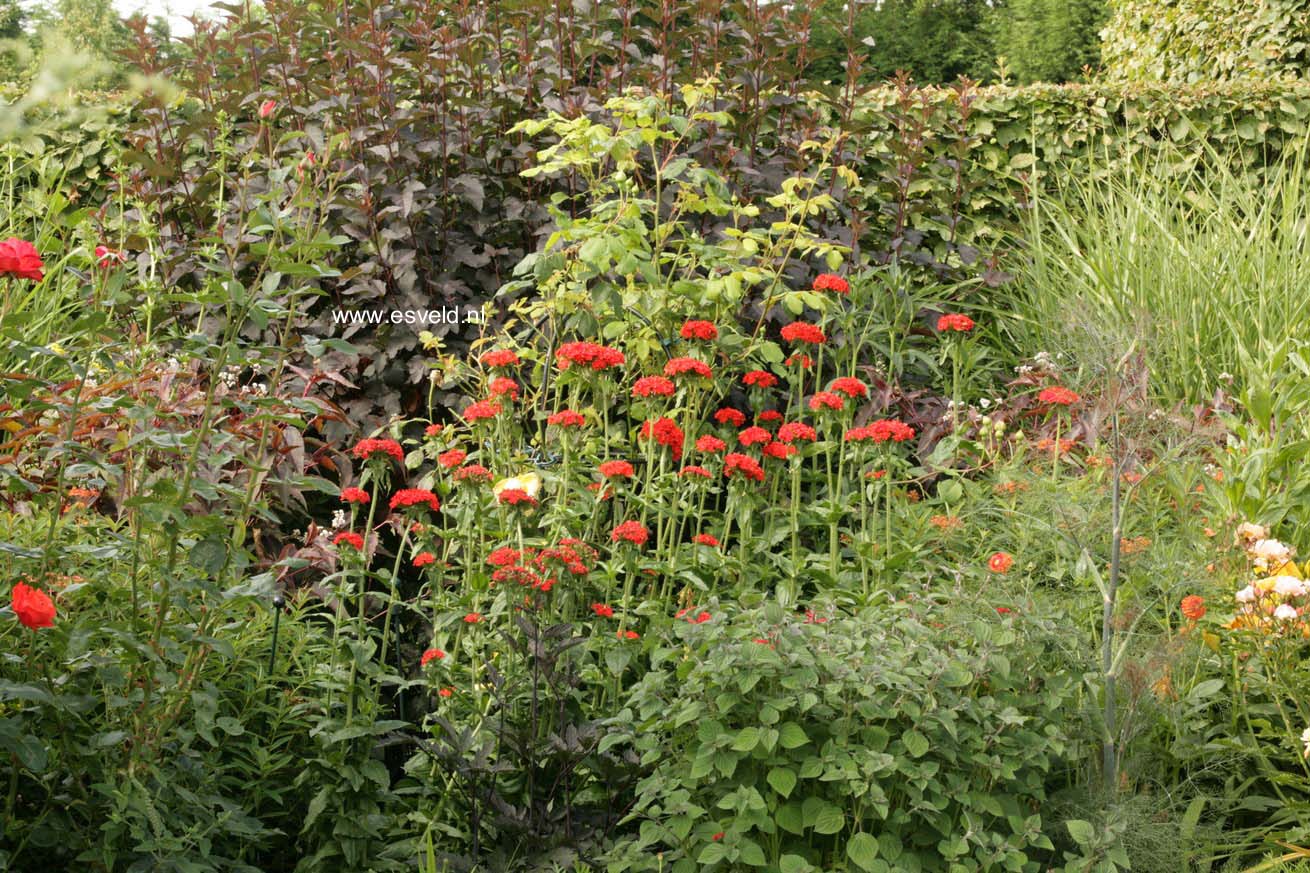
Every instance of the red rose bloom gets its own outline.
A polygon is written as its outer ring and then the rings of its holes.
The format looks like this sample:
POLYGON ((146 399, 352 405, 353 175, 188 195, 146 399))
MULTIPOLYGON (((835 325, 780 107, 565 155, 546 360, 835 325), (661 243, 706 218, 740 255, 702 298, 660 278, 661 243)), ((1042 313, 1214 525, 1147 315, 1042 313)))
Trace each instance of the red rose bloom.
POLYGON ((967 316, 960 314, 947 314, 941 316, 937 322, 937 330, 940 332, 969 332, 974 328, 975 322, 967 316))
POLYGON ((458 449, 452 449, 448 451, 440 454, 437 459, 440 466, 448 470, 458 466, 463 463, 467 456, 465 451, 458 449))
POLYGON ((413 558, 412 565, 416 568, 420 568, 434 563, 436 559, 434 554, 430 552, 425 551, 418 554, 413 558))
POLYGON ((738 437, 739 443, 743 446, 749 446, 757 444, 763 444, 770 441, 772 437, 768 430, 758 426, 751 426, 739 432, 738 437))
POLYGON ((710 547, 717 547, 721 544, 715 537, 709 534, 702 533, 693 537, 693 542, 699 545, 702 545, 710 547))
POLYGON ((666 364, 663 371, 665 376, 673 377, 687 374, 691 374, 707 378, 712 378, 712 371, 708 364, 697 359, 688 357, 679 357, 669 360, 666 364))
POLYGON ((483 365, 491 367, 508 367, 520 364, 520 359, 516 353, 510 350, 503 349, 486 352, 482 355, 480 359, 483 365))
POLYGON ((482 420, 495 418, 502 410, 501 405, 492 401, 477 401, 469 406, 464 412, 463 416, 467 422, 471 424, 482 420))
POLYGON ((726 443, 722 440, 712 435, 707 434, 698 438, 695 444, 696 450, 703 453, 711 454, 721 452, 726 449, 726 443))
POLYGON ((813 395, 808 402, 808 406, 813 411, 820 411, 826 408, 833 410, 841 410, 844 405, 844 401, 841 396, 832 392, 825 391, 821 391, 813 395))
POLYGON ((1038 395, 1039 402, 1052 405, 1061 405, 1068 406, 1078 403, 1081 399, 1080 395, 1067 388, 1060 386, 1052 386, 1042 390, 1038 395))
POLYGON ((603 462, 599 466, 599 472, 604 476, 608 478, 631 478, 635 472, 632 464, 626 461, 620 460, 603 462))
POLYGON ((736 427, 740 427, 746 423, 746 416, 736 408, 726 407, 718 410, 714 416, 715 421, 720 424, 730 424, 736 427))
POLYGON ((735 473, 758 482, 763 482, 765 477, 763 469, 758 462, 748 456, 737 453, 728 453, 724 459, 724 475, 729 478, 735 473))
POLYGON ((364 490, 357 487, 348 487, 342 490, 340 497, 343 503, 356 503, 362 505, 366 505, 370 500, 369 494, 364 490))
POLYGON ((775 387, 779 381, 777 377, 771 373, 763 370, 754 370, 743 375, 742 382, 748 386, 764 389, 775 387))
POLYGON ((637 380, 632 389, 633 396, 646 398, 653 395, 662 396, 672 396, 676 390, 674 383, 669 379, 662 376, 646 376, 637 380))
POLYGON ((399 463, 404 463, 404 452, 399 443, 391 439, 362 439, 352 448, 352 452, 356 458, 367 460, 389 456, 399 463))
POLYGON ((843 295, 849 294, 849 284, 847 280, 835 274, 829 273, 823 273, 816 277, 811 288, 816 291, 828 291, 843 295))
POLYGON ((586 421, 584 415, 572 410, 564 409, 547 417, 547 424, 566 428, 569 427, 581 427, 585 425, 586 421))
POLYGON ((507 377, 497 377, 490 382, 488 391, 493 397, 508 396, 510 400, 515 401, 519 399, 519 386, 515 380, 507 377))
POLYGON ((649 531, 638 521, 624 521, 614 528, 611 535, 611 540, 616 543, 626 541, 638 546, 644 545, 648 541, 649 531))
POLYGON ((423 652, 419 663, 424 667, 433 660, 440 660, 445 658, 446 654, 443 650, 435 648, 429 648, 423 652))
POLYGON ((478 464, 469 464, 453 472, 452 477, 456 482, 475 481, 479 481, 490 482, 492 478, 491 472, 483 466, 478 464))
POLYGON ((614 614, 613 608, 605 604, 599 602, 591 604, 591 608, 595 615, 602 618, 611 618, 614 614))
POLYGON ((440 503, 436 495, 428 489, 401 489, 391 496, 389 505, 393 511, 398 509, 425 505, 435 512, 440 510, 440 503))
POLYGON ((788 422, 779 428, 777 436, 778 441, 789 444, 798 440, 814 442, 817 438, 817 434, 814 428, 810 425, 798 422, 788 422))
POLYGON ((680 469, 679 476, 686 478, 692 477, 705 478, 710 478, 711 474, 709 470, 704 467, 695 465, 690 465, 680 469))
POLYGON ((360 534, 353 532, 341 532, 334 537, 332 544, 337 547, 344 543, 351 546, 358 551, 362 551, 364 547, 364 539, 360 534))
POLYGON ((34 630, 53 626, 56 610, 53 600, 42 590, 29 586, 21 581, 13 586, 11 594, 11 609, 20 622, 25 626, 34 630))
POLYGON ((827 341, 825 334, 818 326, 805 322, 794 322, 785 326, 781 330, 781 335, 783 339, 790 342, 816 344, 822 344, 827 341))
POLYGON ((1012 556, 1005 552, 996 552, 988 559, 988 568, 993 572, 999 574, 1003 574, 1009 571, 1013 564, 1013 560, 1012 556))
POLYGON ((866 385, 859 379, 852 377, 841 377, 834 380, 829 387, 831 391, 845 395, 850 398, 863 397, 867 395, 868 390, 866 385))
POLYGON ((702 320, 687 320, 681 327, 680 334, 683 339, 690 340, 694 339, 708 341, 716 339, 719 334, 717 327, 711 322, 702 320))

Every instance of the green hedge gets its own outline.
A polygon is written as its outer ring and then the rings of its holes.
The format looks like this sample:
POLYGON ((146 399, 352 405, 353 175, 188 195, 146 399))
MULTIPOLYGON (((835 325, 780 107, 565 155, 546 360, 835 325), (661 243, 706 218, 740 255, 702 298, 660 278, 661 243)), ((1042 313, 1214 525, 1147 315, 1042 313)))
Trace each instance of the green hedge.
POLYGON ((1247 78, 1295 78, 1304 76, 1310 63, 1310 0, 1111 0, 1111 18, 1102 34, 1102 60, 1108 74, 1115 79, 1143 81, 1195 82, 1247 78))
MULTIPOLYGON (((840 158, 855 169, 861 181, 855 190, 835 192, 841 214, 817 229, 840 238, 858 227, 858 239, 851 240, 860 260, 885 261, 892 255, 952 279, 980 278, 990 285, 1001 285, 1012 257, 1013 236, 1036 183, 1092 172, 1114 159, 1155 158, 1162 173, 1218 153, 1257 174, 1291 142, 1305 136, 1310 112, 1310 82, 1251 80, 1221 84, 1189 85, 1088 84, 935 88, 916 88, 902 81, 863 94, 845 122, 848 135, 840 158)), ((29 124, 17 135, 22 155, 46 158, 67 174, 67 187, 88 204, 105 199, 110 174, 119 162, 124 131, 159 125, 164 116, 202 118, 207 109, 192 100, 144 110, 125 97, 86 95, 82 107, 102 107, 103 113, 26 108, 29 124)), ((793 119, 805 118, 836 126, 847 113, 825 94, 804 96, 805 108, 781 99, 772 112, 774 145, 773 175, 802 159, 788 143, 801 140, 793 119)), ((533 188, 517 177, 518 162, 501 162, 471 169, 481 187, 509 202, 543 203, 550 187, 533 188)), ((382 338, 358 337, 400 372, 423 375, 423 366, 406 366, 422 350, 382 338)), ((405 306, 415 292, 436 283, 422 275, 409 290, 380 285, 366 296, 369 306, 405 306)), ((152 172, 177 160, 158 161, 149 148, 134 152, 128 171, 133 191, 153 182, 152 172)), ((478 214, 461 214, 456 203, 446 221, 475 233, 478 214)), ((529 252, 520 241, 506 246, 501 258, 509 266, 529 252)), ((721 158, 718 141, 708 141, 699 158, 713 167, 721 158)), ((545 209, 515 212, 544 223, 545 209)), ((378 191, 377 202, 391 202, 385 191, 378 191)), ((192 139, 191 148, 204 148, 202 139, 192 139)), ((527 244, 543 235, 526 234, 527 244)))

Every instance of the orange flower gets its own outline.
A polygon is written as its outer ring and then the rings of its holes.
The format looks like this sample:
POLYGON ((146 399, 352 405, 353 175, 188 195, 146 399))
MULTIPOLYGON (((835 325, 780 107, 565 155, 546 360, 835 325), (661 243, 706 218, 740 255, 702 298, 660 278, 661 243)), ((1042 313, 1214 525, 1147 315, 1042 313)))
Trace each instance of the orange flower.
POLYGON ((1181 611, 1184 616, 1193 622, 1199 620, 1204 617, 1207 611, 1206 608, 1204 598, 1198 595, 1190 595, 1183 598, 1181 602, 1181 611))
POLYGON ((1013 557, 1009 554, 1005 552, 996 552, 988 559, 988 569, 995 573, 1002 574, 1009 572, 1013 565, 1013 557))

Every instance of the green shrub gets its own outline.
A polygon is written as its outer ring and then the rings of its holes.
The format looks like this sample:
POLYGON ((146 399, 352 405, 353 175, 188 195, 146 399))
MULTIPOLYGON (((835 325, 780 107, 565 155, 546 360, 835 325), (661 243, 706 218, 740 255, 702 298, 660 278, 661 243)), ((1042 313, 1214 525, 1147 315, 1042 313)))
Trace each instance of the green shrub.
POLYGON ((810 870, 1038 870, 1038 859, 1051 845, 1040 813, 1047 782, 1065 750, 1067 708, 1075 683, 1066 675, 1039 676, 1029 668, 1041 662, 1044 645, 998 614, 939 629, 902 607, 809 620, 767 606, 724 611, 712 625, 686 624, 652 653, 650 671, 636 682, 604 745, 631 744, 651 772, 639 785, 632 815, 639 835, 613 849, 609 870, 737 870, 764 866, 794 873, 810 870), (662 869, 652 856, 663 852, 662 869))

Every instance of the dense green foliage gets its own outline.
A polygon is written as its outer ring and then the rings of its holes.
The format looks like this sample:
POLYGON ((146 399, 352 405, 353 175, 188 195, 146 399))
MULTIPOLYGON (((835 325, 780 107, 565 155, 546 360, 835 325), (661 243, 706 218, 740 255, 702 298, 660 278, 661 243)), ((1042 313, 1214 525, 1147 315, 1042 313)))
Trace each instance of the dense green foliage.
POLYGON ((1007 69, 1018 82, 1064 82, 1082 79, 1084 69, 1098 70, 1101 56, 1099 32, 1109 14, 1105 0, 1007 0, 994 18, 994 54, 1005 59, 1007 69))
POLYGON ((1222 81, 1251 78, 1266 80, 1303 78, 1310 69, 1310 4, 1303 0, 1110 0, 1111 15, 1104 34, 1103 55, 1107 75, 1122 80, 1186 83, 1222 81))

